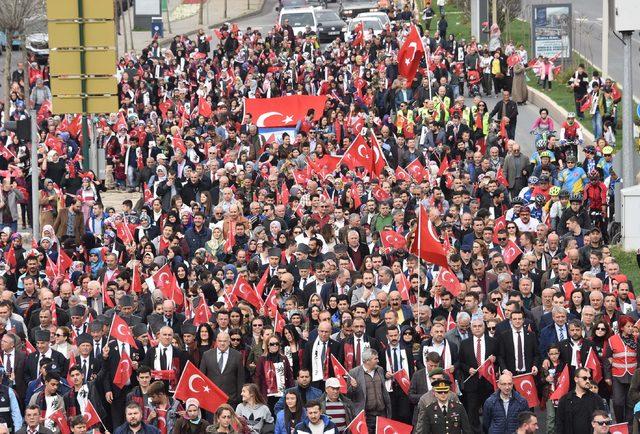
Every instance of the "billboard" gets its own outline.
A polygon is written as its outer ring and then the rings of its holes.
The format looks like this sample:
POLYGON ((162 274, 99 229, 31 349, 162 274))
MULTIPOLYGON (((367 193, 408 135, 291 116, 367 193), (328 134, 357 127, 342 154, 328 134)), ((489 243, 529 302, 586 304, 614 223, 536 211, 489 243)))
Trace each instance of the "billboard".
POLYGON ((572 49, 572 10, 570 4, 555 4, 551 5, 533 5, 532 12, 532 38, 533 56, 553 57, 559 55, 559 57, 567 59, 571 57, 572 49))

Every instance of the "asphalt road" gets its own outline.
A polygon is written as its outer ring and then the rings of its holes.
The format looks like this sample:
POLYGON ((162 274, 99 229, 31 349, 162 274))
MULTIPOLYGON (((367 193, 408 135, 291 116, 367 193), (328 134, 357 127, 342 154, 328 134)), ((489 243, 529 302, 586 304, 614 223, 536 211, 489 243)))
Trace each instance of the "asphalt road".
MULTIPOLYGON (((530 21, 531 11, 531 5, 542 3, 548 4, 563 3, 571 3, 573 12, 573 48, 600 69, 602 65, 602 5, 604 0, 547 0, 543 2, 536 0, 522 0, 523 10, 523 16, 530 21)), ((613 32, 609 32, 609 68, 608 75, 621 84, 623 77, 623 43, 613 32)), ((640 36, 637 31, 632 37, 632 79, 634 96, 638 101, 640 93, 640 36)))

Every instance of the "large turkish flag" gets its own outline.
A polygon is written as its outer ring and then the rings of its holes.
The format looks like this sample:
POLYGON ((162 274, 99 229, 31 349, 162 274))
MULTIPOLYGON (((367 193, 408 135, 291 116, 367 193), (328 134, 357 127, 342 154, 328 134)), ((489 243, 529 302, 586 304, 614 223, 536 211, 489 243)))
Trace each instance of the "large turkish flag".
POLYGON ((253 123, 258 127, 275 127, 294 126, 305 118, 309 109, 315 109, 313 121, 318 121, 322 116, 324 110, 327 96, 294 95, 274 98, 249 98, 245 100, 245 114, 251 114, 253 123))

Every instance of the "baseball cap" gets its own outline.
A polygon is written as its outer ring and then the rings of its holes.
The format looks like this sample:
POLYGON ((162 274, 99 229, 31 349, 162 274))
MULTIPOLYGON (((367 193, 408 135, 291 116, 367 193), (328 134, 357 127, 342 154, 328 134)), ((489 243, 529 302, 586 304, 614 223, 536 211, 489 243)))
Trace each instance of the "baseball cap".
POLYGON ((337 378, 333 377, 330 378, 325 381, 325 387, 340 388, 341 386, 340 382, 337 378))

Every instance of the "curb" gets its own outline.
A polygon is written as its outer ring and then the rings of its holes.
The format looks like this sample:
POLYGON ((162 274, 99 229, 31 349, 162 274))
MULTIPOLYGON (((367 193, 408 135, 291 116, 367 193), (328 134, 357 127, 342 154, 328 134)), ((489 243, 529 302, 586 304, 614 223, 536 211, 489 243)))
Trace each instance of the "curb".
MULTIPOLYGON (((217 22, 207 26, 203 25, 196 25, 196 28, 194 30, 184 33, 180 33, 181 35, 192 36, 196 34, 200 28, 203 28, 211 30, 229 21, 234 20, 249 18, 261 14, 263 11, 267 0, 261 0, 261 3, 257 9, 253 11, 248 11, 234 17, 229 17, 223 21, 217 22)), ((161 46, 165 46, 170 44, 173 39, 174 35, 169 37, 163 38, 158 40, 158 44, 161 46)))
MULTIPOLYGON (((546 107, 549 111, 549 115, 555 120, 566 119, 568 111, 562 107, 541 91, 530 86, 527 86, 529 94, 529 102, 539 107, 546 107)), ((585 128, 583 128, 583 134, 585 145, 595 145, 595 138, 593 134, 585 128)), ((582 154, 582 148, 579 146, 579 154, 582 154)), ((584 124, 584 121, 580 121, 581 124, 584 124)))

